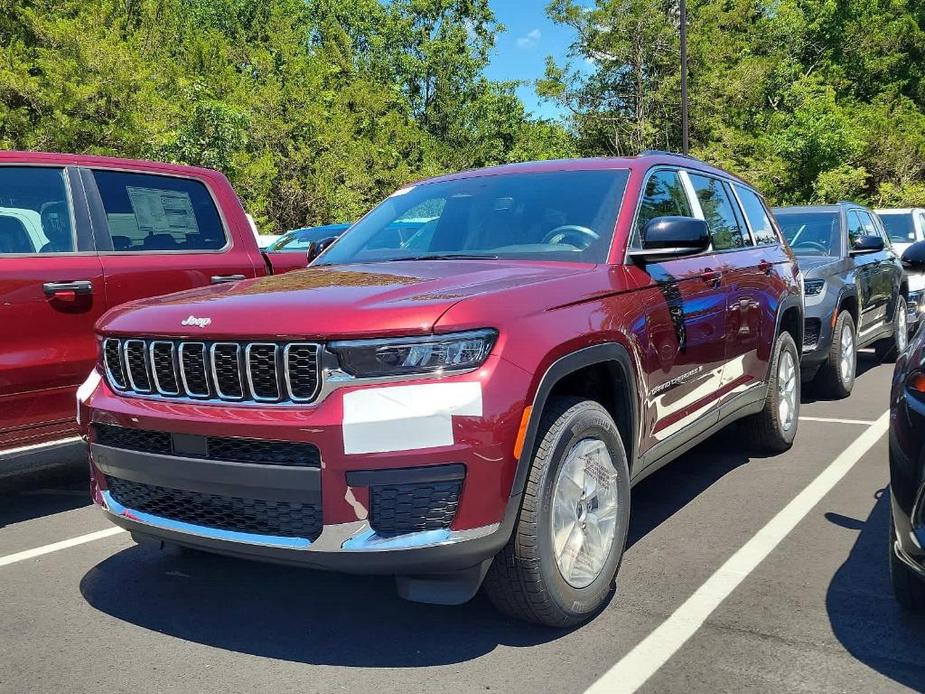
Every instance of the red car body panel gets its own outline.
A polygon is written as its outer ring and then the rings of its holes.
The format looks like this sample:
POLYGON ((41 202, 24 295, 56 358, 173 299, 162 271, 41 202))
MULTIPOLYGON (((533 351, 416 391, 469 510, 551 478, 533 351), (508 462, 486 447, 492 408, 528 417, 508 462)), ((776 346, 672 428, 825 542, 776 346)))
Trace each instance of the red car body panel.
MULTIPOLYGON (((128 301, 209 285, 213 277, 241 275, 250 278, 265 276, 271 267, 258 248, 250 223, 229 181, 218 171, 165 163, 83 155, 30 152, 0 151, 0 166, 59 167, 75 174, 69 178, 79 252, 0 256, 0 319, 5 327, 4 347, 0 356, 0 452, 75 435, 75 390, 94 366, 97 348, 92 327, 106 310, 128 301), (229 239, 227 247, 217 252, 115 252, 97 248, 96 235, 110 232, 97 228, 85 210, 95 191, 82 189, 78 172, 87 169, 153 174, 190 179, 203 183, 211 194, 229 239), (43 290, 44 282, 91 281, 93 291, 88 294, 61 292, 48 297, 43 290)), ((306 266, 306 258, 299 254, 273 253, 272 268, 277 273, 306 266)))

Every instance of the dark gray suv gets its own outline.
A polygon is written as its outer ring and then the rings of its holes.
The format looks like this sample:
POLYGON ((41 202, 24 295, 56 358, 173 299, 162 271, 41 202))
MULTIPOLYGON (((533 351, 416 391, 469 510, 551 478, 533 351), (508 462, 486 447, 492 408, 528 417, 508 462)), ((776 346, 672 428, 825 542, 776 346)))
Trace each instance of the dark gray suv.
POLYGON ((805 324, 802 353, 803 379, 807 380, 815 376, 818 386, 830 397, 847 397, 854 385, 857 349, 873 344, 880 359, 889 358, 905 348, 908 334, 906 307, 908 287, 902 266, 878 217, 868 209, 850 202, 842 202, 834 205, 776 208, 774 212, 786 238, 796 256, 804 276, 805 324))

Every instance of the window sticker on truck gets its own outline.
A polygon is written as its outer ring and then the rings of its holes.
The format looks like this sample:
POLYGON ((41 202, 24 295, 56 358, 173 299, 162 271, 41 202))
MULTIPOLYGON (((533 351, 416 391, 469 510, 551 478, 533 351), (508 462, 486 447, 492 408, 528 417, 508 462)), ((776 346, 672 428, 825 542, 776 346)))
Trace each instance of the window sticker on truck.
POLYGON ((477 382, 456 383, 440 383, 363 389, 344 394, 343 434, 345 454, 374 453, 429 448, 454 444, 452 415, 482 416, 482 386, 477 382))
POLYGON ((187 192, 126 186, 126 192, 129 198, 139 229, 153 233, 162 233, 179 232, 185 234, 195 234, 199 232, 190 196, 187 192))

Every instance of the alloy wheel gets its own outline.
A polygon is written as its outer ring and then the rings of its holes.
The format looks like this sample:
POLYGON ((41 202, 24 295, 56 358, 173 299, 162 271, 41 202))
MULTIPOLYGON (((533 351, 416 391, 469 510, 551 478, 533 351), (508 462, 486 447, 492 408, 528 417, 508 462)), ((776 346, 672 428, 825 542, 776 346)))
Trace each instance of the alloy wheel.
POLYGON ((856 366, 856 356, 854 338, 853 332, 847 324, 843 325, 840 337, 840 350, 839 369, 842 383, 848 384, 853 376, 856 366))
POLYGON ((553 492, 552 505, 552 544, 559 572, 567 583, 576 588, 583 588, 589 585, 598 577, 606 562, 614 542, 618 509, 617 472, 606 444, 598 438, 587 438, 580 441, 570 449, 559 471, 553 492))
POLYGON ((896 309, 898 311, 897 320, 897 331, 896 342, 897 352, 901 353, 905 350, 908 340, 908 332, 906 308, 905 302, 900 300, 896 309))
POLYGON ((779 360, 777 378, 778 396, 778 410, 779 420, 784 430, 789 431, 794 423, 796 408, 797 379, 796 366, 792 354, 788 351, 782 351, 779 360))

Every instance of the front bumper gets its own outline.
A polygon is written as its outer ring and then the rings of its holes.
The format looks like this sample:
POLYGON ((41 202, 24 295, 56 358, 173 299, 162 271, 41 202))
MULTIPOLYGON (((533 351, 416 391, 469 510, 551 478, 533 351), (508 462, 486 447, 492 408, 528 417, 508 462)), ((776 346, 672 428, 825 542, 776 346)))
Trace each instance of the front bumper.
POLYGON ((818 301, 811 302, 807 301, 805 305, 804 324, 804 335, 801 361, 804 366, 819 366, 827 359, 833 336, 835 313, 836 300, 834 304, 823 295, 818 301))
MULTIPOLYGON (((479 383, 482 410, 451 417, 451 441, 435 446, 432 416, 410 426, 404 421, 390 423, 402 431, 402 450, 352 452, 345 439, 345 422, 362 431, 363 422, 349 416, 349 393, 379 387, 375 385, 338 389, 322 402, 308 406, 279 408, 189 403, 118 395, 102 382, 80 407, 89 438, 93 498, 112 522, 128 530, 139 540, 152 539, 234 556, 349 572, 405 575, 449 572, 469 568, 494 556, 508 540, 515 515, 511 510, 511 487, 516 464, 513 449, 530 375, 501 358, 492 357, 477 372, 421 382, 419 384, 479 383), (319 459, 314 467, 235 462, 178 454, 176 447, 165 452, 129 450, 97 441, 98 426, 118 427, 138 432, 163 432, 195 451, 198 439, 311 443, 319 449, 319 459), (452 520, 441 527, 381 532, 376 523, 374 491, 382 484, 396 489, 438 481, 450 469, 464 471, 452 520), (310 505, 318 509, 317 532, 269 532, 260 523, 238 522, 233 510, 259 501, 261 518, 273 518, 310 505), (134 507, 120 490, 125 483, 162 492, 177 491, 176 506, 134 507), (221 523, 181 506, 193 496, 207 506, 216 499, 223 505, 221 523)), ((420 393, 440 399, 440 391, 424 389, 420 393)))

